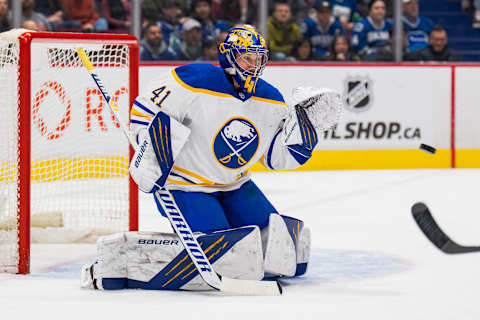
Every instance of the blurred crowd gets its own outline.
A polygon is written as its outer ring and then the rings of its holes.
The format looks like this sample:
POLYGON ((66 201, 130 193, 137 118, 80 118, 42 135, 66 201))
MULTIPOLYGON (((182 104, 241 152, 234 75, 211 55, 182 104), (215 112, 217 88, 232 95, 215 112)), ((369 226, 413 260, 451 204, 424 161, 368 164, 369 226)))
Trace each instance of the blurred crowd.
MULTIPOLYGON (((292 62, 301 61, 394 61, 393 30, 393 0, 143 0, 141 5, 142 19, 142 32, 140 56, 142 61, 170 61, 177 60, 200 61, 216 61, 218 43, 224 40, 228 29, 238 24, 248 24, 257 25, 258 1, 268 1, 269 16, 267 23, 267 36, 271 60, 292 62)), ((91 32, 128 33, 131 25, 131 0, 22 0, 22 27, 36 31, 91 32)), ((403 8, 403 61, 460 61, 459 55, 448 46, 448 36, 445 29, 420 13, 418 0, 401 0, 403 8)), ((0 0, 0 33, 11 28, 10 0, 0 0)), ((464 9, 473 12, 473 27, 480 27, 480 0, 460 0, 464 9)))

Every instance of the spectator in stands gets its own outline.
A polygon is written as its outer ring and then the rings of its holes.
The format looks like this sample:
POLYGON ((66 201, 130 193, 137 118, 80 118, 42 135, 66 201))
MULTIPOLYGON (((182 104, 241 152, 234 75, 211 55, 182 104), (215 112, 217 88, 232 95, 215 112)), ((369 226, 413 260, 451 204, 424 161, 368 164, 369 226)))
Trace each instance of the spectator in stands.
POLYGON ((218 59, 218 46, 216 41, 212 39, 207 39, 202 42, 202 55, 201 57, 196 60, 198 61, 217 61, 218 59))
POLYGON ((357 0, 330 0, 332 7, 332 15, 336 18, 341 22, 342 26, 346 32, 350 32, 353 28, 355 22, 360 20, 361 18, 357 8, 357 0))
POLYGON ((355 24, 352 33, 352 38, 351 43, 354 50, 361 58, 363 60, 375 60, 378 51, 391 44, 390 36, 392 27, 392 23, 385 19, 386 8, 384 0, 370 0, 368 7, 369 13, 368 17, 364 18, 355 24))
POLYGON ((21 23, 22 23, 27 20, 32 20, 36 22, 40 31, 43 31, 52 30, 52 28, 47 19, 46 16, 41 13, 34 10, 35 6, 35 0, 22 0, 22 12, 21 23))
MULTIPOLYGON (((282 0, 280 1, 289 4, 293 21, 299 24, 304 21, 307 17, 310 9, 314 2, 313 0, 282 0)), ((275 3, 280 0, 268 0, 268 4, 269 14, 272 15, 275 9, 275 3)))
POLYGON ((158 21, 162 19, 163 15, 162 14, 162 8, 164 8, 165 7, 162 0, 143 0, 141 4, 142 17, 143 16, 148 22, 146 23, 153 23, 158 21))
POLYGON ((221 31, 226 31, 230 28, 227 24, 221 21, 216 21, 212 19, 211 12, 211 0, 192 0, 192 13, 194 18, 201 23, 202 36, 202 40, 211 39, 217 41, 219 35, 221 31))
POLYGON ((302 38, 297 41, 293 44, 292 51, 289 57, 287 57, 287 60, 292 62, 309 61, 313 60, 313 50, 311 42, 309 38, 302 38))
POLYGON ((461 60, 458 54, 454 51, 448 47, 448 39, 446 30, 440 26, 435 26, 432 30, 429 37, 429 45, 423 49, 415 51, 410 53, 406 56, 406 60, 413 61, 438 61, 453 62, 461 60))
POLYGON ((226 38, 228 34, 228 31, 221 31, 218 37, 218 41, 217 42, 219 43, 224 42, 224 41, 226 38))
POLYGON ((473 21, 472 26, 474 28, 480 28, 480 0, 475 0, 474 5, 473 21))
POLYGON ((48 22, 53 30, 54 30, 63 23, 63 15, 64 14, 63 9, 61 5, 60 0, 36 0, 35 11, 39 12, 46 16, 48 22))
MULTIPOLYGON (((358 10, 361 17, 365 17, 368 16, 368 4, 369 4, 371 0, 357 0, 358 10)), ((395 0, 384 0, 386 7, 386 17, 391 19, 393 17, 394 1, 397 1, 395 0)))
POLYGON ((397 1, 395 0, 384 0, 386 7, 386 17, 390 19, 392 19, 394 15, 394 1, 397 1))
MULTIPOLYGON (((474 0, 461 0, 461 6, 463 11, 466 12, 472 12, 470 11, 474 10, 474 0)), ((456 1, 457 2, 460 0, 457 0, 456 1)), ((453 1, 455 1, 456 0, 452 0, 453 1)))
POLYGON ((290 5, 286 2, 275 2, 273 15, 267 19, 267 32, 268 44, 267 46, 270 52, 272 60, 285 60, 291 51, 294 43, 302 37, 299 26, 295 22, 291 21, 291 14, 290 5))
MULTIPOLYGON (((380 61, 389 62, 394 61, 394 45, 392 36, 393 32, 393 30, 391 30, 390 39, 391 40, 389 44, 389 45, 383 47, 378 51, 374 61, 380 61)), ((403 29, 402 32, 402 49, 403 51, 402 56, 402 60, 407 60, 407 56, 409 55, 411 51, 408 45, 407 33, 407 29, 403 29)))
POLYGON ((202 42, 201 25, 196 19, 190 19, 183 23, 182 28, 182 41, 176 49, 176 53, 180 61, 181 60, 197 60, 202 54, 202 42))
POLYGON ((25 29, 35 31, 39 31, 39 29, 37 23, 33 20, 26 20, 22 23, 21 27, 25 29))
POLYGON ((67 28, 76 29, 80 29, 85 32, 90 32, 94 31, 99 32, 104 31, 108 29, 108 23, 104 18, 100 18, 96 10, 95 4, 93 0, 62 0, 62 5, 65 11, 65 14, 63 26, 67 28))
POLYGON ((0 32, 2 32, 10 30, 11 28, 9 16, 9 12, 8 1, 6 0, 0 0, 0 32))
POLYGON ((321 60, 326 60, 328 57, 328 52, 333 38, 337 35, 344 35, 345 32, 340 22, 332 16, 330 3, 327 1, 319 1, 315 3, 316 16, 314 18, 310 17, 306 18, 304 22, 301 25, 301 30, 303 37, 309 38, 313 46, 313 53, 314 59, 321 60))
POLYGON ((163 40, 163 36, 161 31, 161 27, 157 24, 153 23, 149 23, 144 29, 144 36, 140 44, 140 60, 145 61, 177 60, 177 57, 175 53, 163 40))
POLYGON ((176 0, 179 12, 178 15, 180 19, 181 23, 185 22, 187 19, 191 17, 191 1, 193 0, 176 0))
POLYGON ((232 25, 239 23, 243 24, 248 23, 252 24, 256 22, 256 1, 252 0, 213 0, 212 5, 212 15, 214 19, 219 20, 225 21, 227 24, 232 25))
POLYGON ((143 17, 149 21, 147 22, 156 22, 165 19, 166 11, 165 13, 164 8, 170 8, 172 12, 175 5, 175 12, 166 13, 169 15, 173 15, 177 18, 181 18, 181 22, 186 21, 186 17, 190 14, 188 13, 189 8, 190 0, 143 0, 141 5, 142 13, 143 17), (174 2, 174 4, 171 3, 174 2))
POLYGON ((330 61, 343 62, 356 61, 360 61, 360 57, 353 52, 352 51, 348 39, 343 35, 338 35, 333 38, 330 50, 328 60, 330 61))
POLYGON ((426 17, 419 15, 419 9, 418 0, 403 0, 403 27, 407 32, 407 36, 408 44, 410 51, 414 51, 425 48, 429 43, 428 41, 429 35, 434 26, 434 24, 432 20, 426 17))
POLYGON ((163 0, 163 5, 164 5, 161 9, 161 19, 158 21, 151 21, 158 23, 161 27, 162 32, 164 41, 168 44, 169 47, 174 48, 178 47, 181 41, 181 31, 182 25, 179 16, 181 12, 176 0, 163 0))
POLYGON ((109 29, 114 30, 121 31, 127 33, 129 29, 131 24, 130 11, 131 4, 129 0, 101 0, 101 11, 103 16, 106 20, 108 24, 109 29))

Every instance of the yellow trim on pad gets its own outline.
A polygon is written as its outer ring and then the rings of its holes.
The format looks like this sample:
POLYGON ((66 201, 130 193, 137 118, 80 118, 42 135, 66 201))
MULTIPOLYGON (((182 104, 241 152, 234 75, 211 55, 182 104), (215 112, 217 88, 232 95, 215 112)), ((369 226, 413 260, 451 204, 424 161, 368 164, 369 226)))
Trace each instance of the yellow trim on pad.
MULTIPOLYGON (((450 149, 437 149, 436 154, 430 154, 418 149, 410 149, 408 150, 343 150, 321 151, 314 151, 313 157, 304 165, 299 168, 291 171, 320 170, 350 170, 377 169, 402 169, 425 168, 451 168, 451 154, 450 149)), ((264 167, 258 162, 252 167, 252 171, 271 171, 264 167)))
POLYGON ((148 118, 146 119, 151 120, 151 117, 150 116, 140 112, 137 110, 133 108, 132 107, 130 114, 136 116, 144 118, 148 118))

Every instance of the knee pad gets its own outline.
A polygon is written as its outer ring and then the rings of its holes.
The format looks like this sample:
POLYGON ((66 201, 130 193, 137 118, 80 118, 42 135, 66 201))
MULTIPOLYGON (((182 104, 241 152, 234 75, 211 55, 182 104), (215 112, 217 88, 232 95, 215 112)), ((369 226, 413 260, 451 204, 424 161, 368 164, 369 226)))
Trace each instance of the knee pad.
POLYGON ((306 273, 310 252, 310 230, 304 227, 303 221, 293 218, 276 214, 271 214, 269 220, 269 225, 265 228, 261 230, 264 258, 264 265, 266 276, 297 276, 306 273))

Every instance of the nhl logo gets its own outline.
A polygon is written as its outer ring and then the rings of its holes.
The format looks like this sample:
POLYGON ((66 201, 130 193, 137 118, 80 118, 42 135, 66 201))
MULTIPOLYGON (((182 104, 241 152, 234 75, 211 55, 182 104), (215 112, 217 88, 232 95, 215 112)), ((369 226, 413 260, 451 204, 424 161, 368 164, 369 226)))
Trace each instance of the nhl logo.
POLYGON ((348 77, 345 82, 345 90, 344 94, 345 100, 345 107, 349 110, 353 112, 362 112, 368 110, 371 105, 372 101, 372 84, 369 78, 365 77, 348 77))

